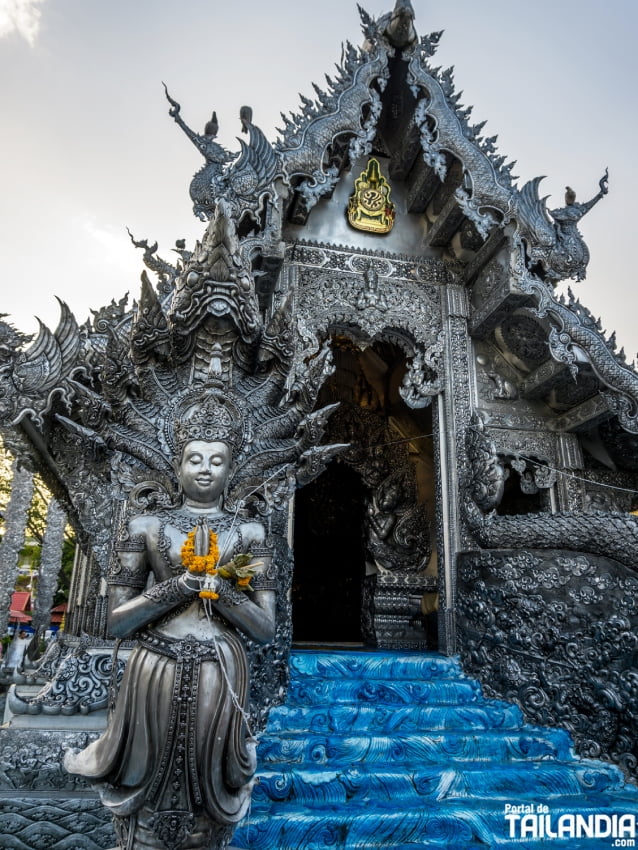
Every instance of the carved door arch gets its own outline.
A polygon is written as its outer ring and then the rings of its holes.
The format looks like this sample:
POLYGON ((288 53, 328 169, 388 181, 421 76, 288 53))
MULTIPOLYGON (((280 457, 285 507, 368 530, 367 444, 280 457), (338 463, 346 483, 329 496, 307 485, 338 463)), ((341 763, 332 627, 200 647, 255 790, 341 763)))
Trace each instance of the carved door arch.
POLYGON ((360 621, 336 634, 329 617, 343 618, 342 594, 352 592, 343 585, 344 562, 337 551, 331 561, 341 566, 335 576, 330 571, 331 555, 325 551, 327 572, 333 580, 320 582, 313 592, 326 625, 313 636, 308 630, 308 618, 292 632, 295 640, 351 642, 358 639, 368 645, 392 648, 432 648, 436 641, 436 624, 423 618, 423 596, 428 595, 428 606, 433 612, 436 583, 435 477, 432 421, 429 409, 410 410, 401 397, 407 370, 407 355, 395 342, 381 339, 368 346, 355 339, 356 331, 339 329, 331 334, 336 370, 321 389, 319 405, 340 402, 328 425, 325 441, 351 444, 306 494, 298 494, 295 519, 295 576, 293 584, 293 625, 295 606, 303 607, 313 593, 304 585, 312 568, 304 564, 303 552, 308 552, 304 535, 313 536, 321 547, 321 536, 313 526, 323 514, 327 523, 334 522, 340 498, 347 502, 350 538, 348 545, 355 551, 358 534, 359 563, 351 566, 348 581, 359 578, 359 611, 351 610, 351 616, 360 621), (326 583, 332 586, 337 597, 324 596, 326 583))

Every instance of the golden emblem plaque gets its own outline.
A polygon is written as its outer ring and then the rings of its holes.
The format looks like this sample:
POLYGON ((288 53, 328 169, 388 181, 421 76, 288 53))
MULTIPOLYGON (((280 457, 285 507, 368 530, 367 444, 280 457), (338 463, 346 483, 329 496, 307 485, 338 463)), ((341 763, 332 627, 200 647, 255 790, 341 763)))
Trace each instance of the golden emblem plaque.
POLYGON ((349 200, 347 213, 349 222, 352 227, 359 230, 381 234, 385 234, 391 231, 395 218, 395 204, 390 200, 391 188, 386 178, 382 175, 379 163, 377 159, 371 157, 366 168, 355 181, 355 189, 349 200))

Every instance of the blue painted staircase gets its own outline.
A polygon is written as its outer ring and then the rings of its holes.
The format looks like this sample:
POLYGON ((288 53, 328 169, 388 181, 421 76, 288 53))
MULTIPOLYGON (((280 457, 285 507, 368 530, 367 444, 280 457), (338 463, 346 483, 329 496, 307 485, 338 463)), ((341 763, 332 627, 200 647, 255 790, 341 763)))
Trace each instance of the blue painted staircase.
POLYGON ((259 746, 259 767, 250 816, 238 827, 232 846, 252 850, 283 850, 448 848, 458 850, 554 847, 558 850, 598 850, 602 848, 638 846, 638 836, 632 844, 631 823, 638 823, 638 788, 624 784, 621 772, 612 765, 575 756, 567 732, 525 725, 518 707, 483 697, 479 683, 463 675, 458 661, 432 653, 294 650, 290 658, 291 681, 286 704, 273 710, 259 746), (564 837, 554 836, 561 826, 564 837))

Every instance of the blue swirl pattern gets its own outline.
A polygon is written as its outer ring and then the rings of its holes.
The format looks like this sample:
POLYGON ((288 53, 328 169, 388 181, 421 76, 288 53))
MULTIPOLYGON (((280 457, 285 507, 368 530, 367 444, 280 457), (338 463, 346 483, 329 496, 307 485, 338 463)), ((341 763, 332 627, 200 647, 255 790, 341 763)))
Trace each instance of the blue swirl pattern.
MULTIPOLYGON (((626 785, 620 771, 610 764, 575 757, 570 736, 563 730, 525 725, 518 707, 483 697, 479 683, 463 675, 458 660, 427 653, 301 651, 292 652, 290 660, 291 681, 286 704, 273 710, 259 746, 259 767, 250 816, 239 826, 232 845, 243 850, 343 850, 441 848, 472 850, 491 848, 541 849, 547 840, 510 839, 504 815, 505 803, 547 804, 554 818, 563 812, 619 814, 638 812, 638 788, 626 785)), ((594 850, 590 839, 557 841, 556 850, 594 850)))

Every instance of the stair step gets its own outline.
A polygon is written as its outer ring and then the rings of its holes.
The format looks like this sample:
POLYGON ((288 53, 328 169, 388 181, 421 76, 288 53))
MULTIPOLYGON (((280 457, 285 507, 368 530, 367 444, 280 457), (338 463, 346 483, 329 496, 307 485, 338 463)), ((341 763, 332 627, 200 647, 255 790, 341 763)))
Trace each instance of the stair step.
MULTIPOLYGON (((262 811, 259 805, 254 806, 249 818, 244 821, 233 837, 233 847, 255 850, 326 850, 356 850, 360 848, 382 848, 386 850, 404 850, 420 848, 452 848, 456 850, 487 850, 493 848, 540 850, 554 843, 557 850, 596 850, 600 847, 612 847, 614 839, 599 839, 584 837, 559 840, 541 836, 520 838, 520 822, 512 827, 505 817, 505 807, 511 801, 499 800, 487 803, 483 800, 446 802, 421 807, 380 804, 371 809, 369 804, 350 803, 345 807, 285 805, 262 811), (514 828, 514 838, 510 837, 510 828, 514 828)), ((557 798, 550 803, 550 828, 555 831, 558 818, 563 814, 580 815, 583 819, 599 814, 622 817, 636 813, 636 795, 629 794, 593 804, 585 798, 557 798)), ((536 818, 535 824, 538 831, 544 828, 536 818)))
POLYGON ((378 768, 368 764, 339 769, 331 765, 318 767, 283 765, 276 767, 260 767, 253 795, 255 802, 268 800, 287 803, 334 805, 350 804, 351 800, 388 803, 393 802, 403 805, 434 804, 446 799, 487 800, 491 797, 509 797, 513 802, 526 790, 533 790, 534 801, 545 802, 548 796, 581 797, 592 794, 615 793, 623 789, 622 775, 612 767, 553 762, 498 763, 482 764, 458 761, 446 768, 436 765, 426 765, 378 768))
POLYGON ((357 678, 393 680, 404 679, 428 680, 436 678, 463 678, 464 674, 457 659, 429 653, 410 652, 398 653, 378 651, 348 651, 338 652, 302 650, 291 653, 290 660, 291 678, 319 677, 325 679, 357 678))
POLYGON ((481 690, 477 681, 459 679, 422 681, 401 681, 366 679, 333 680, 310 677, 301 679, 291 679, 288 694, 287 704, 291 705, 359 702, 364 703, 379 703, 387 705, 421 705, 442 703, 464 705, 482 699, 481 690))
MULTIPOLYGON (((286 704, 273 710, 258 749, 259 763, 251 813, 234 834, 233 847, 255 850, 420 850, 426 847, 459 850, 541 850, 551 841, 559 850, 593 850, 600 844, 595 837, 556 839, 531 834, 510 836, 505 807, 524 803, 533 808, 546 803, 554 823, 561 814, 638 817, 638 788, 627 786, 619 768, 602 762, 575 757, 570 736, 564 730, 527 726, 518 707, 484 697, 478 682, 463 675, 458 662, 432 653, 295 651, 290 658, 291 680, 286 704)), ((612 846, 613 839, 604 838, 604 846, 612 846)))
POLYGON ((451 733, 372 735, 336 735, 328 737, 300 733, 264 736, 259 745, 258 758, 264 764, 288 763, 298 765, 330 765, 337 768, 359 763, 388 765, 435 764, 447 766, 451 758, 469 762, 490 760, 496 762, 528 760, 568 759, 572 756, 570 736, 562 730, 537 730, 530 728, 515 733, 483 732, 479 735, 451 733))
POLYGON ((482 731, 490 729, 519 729, 523 722, 522 712, 517 706, 496 700, 473 703, 461 706, 454 704, 424 705, 384 705, 356 704, 299 706, 285 705, 275 708, 271 711, 268 723, 268 733, 283 732, 346 733, 359 731, 373 734, 398 732, 441 731, 482 731))

